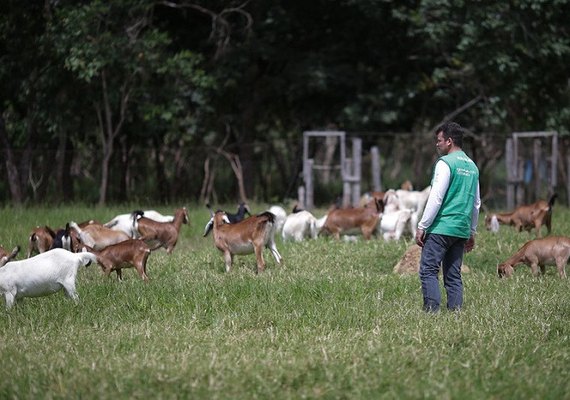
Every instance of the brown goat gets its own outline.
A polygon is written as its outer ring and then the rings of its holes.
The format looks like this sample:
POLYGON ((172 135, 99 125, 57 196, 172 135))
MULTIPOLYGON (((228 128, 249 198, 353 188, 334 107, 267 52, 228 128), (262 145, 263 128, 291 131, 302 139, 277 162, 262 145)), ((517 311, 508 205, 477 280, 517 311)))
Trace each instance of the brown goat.
POLYGON ((53 243, 56 233, 52 229, 47 226, 42 227, 38 226, 33 229, 29 237, 29 243, 28 247, 27 258, 31 257, 33 253, 42 253, 50 249, 53 243))
POLYGON ((140 235, 140 239, 149 242, 158 242, 158 245, 151 250, 154 250, 159 247, 164 247, 169 255, 173 250, 177 243, 180 230, 182 223, 187 224, 189 221, 187 210, 184 206, 183 208, 177 209, 174 214, 174 220, 171 222, 158 222, 145 217, 139 217, 137 228, 140 235))
POLYGON ((143 241, 139 239, 129 239, 118 243, 110 245, 101 250, 96 250, 85 246, 88 250, 96 255, 98 264, 101 266, 107 277, 112 271, 116 271, 118 280, 122 280, 122 269, 127 268, 134 267, 145 282, 148 282, 148 277, 146 273, 146 264, 151 251, 148 245, 143 241))
POLYGON ((378 223, 384 208, 384 203, 382 200, 374 199, 363 207, 330 210, 328 214, 325 222, 319 233, 328 233, 332 235, 338 240, 341 233, 351 233, 356 230, 360 231, 365 239, 369 240, 376 229, 378 223))
POLYGON ((223 253, 227 272, 231 270, 234 255, 242 255, 255 253, 257 264, 257 273, 264 271, 265 267, 265 263, 262 252, 264 247, 269 248, 276 262, 280 265, 282 258, 275 245, 274 239, 275 227, 275 215, 270 212, 264 212, 236 223, 230 224, 228 217, 224 211, 220 210, 213 214, 205 228, 204 237, 212 230, 214 238, 215 246, 223 253))
POLYGON ((551 236, 546 238, 531 240, 526 243, 512 256, 498 266, 497 270, 499 277, 510 277, 514 272, 514 268, 521 263, 530 266, 533 275, 537 276, 539 267, 542 274, 545 272, 545 266, 555 264, 557 267, 560 278, 566 278, 565 267, 570 257, 570 237, 551 236))
POLYGON ((517 232, 526 231, 530 232, 532 229, 536 229, 536 238, 542 238, 541 229, 544 224, 547 228, 548 235, 551 231, 551 222, 552 210, 557 194, 553 194, 550 198, 548 202, 541 200, 529 205, 522 205, 518 207, 513 211, 509 213, 500 213, 487 215, 485 218, 485 225, 487 230, 497 232, 499 224, 514 226, 517 232))
POLYGON ((96 250, 101 250, 108 246, 130 239, 130 237, 125 233, 121 231, 116 231, 99 224, 88 224, 81 228, 76 222, 70 221, 69 226, 76 232, 81 243, 96 250))
POLYGON ((4 265, 15 258, 20 250, 20 246, 17 246, 13 249, 11 253, 8 253, 1 245, 0 248, 0 267, 4 265))

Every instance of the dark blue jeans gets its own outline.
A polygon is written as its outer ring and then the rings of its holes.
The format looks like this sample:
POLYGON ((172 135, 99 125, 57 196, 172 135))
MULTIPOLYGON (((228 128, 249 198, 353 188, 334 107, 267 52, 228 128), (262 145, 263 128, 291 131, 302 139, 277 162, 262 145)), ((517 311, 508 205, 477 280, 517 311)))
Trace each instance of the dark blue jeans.
POLYGON ((463 285, 461 275, 461 268, 464 251, 464 246, 467 239, 437 234, 426 234, 424 245, 421 255, 419 275, 421 282, 424 305, 424 310, 430 312, 435 312, 439 311, 441 298, 438 275, 441 266, 442 268, 444 285, 447 296, 447 308, 450 310, 460 310, 463 302, 463 285))

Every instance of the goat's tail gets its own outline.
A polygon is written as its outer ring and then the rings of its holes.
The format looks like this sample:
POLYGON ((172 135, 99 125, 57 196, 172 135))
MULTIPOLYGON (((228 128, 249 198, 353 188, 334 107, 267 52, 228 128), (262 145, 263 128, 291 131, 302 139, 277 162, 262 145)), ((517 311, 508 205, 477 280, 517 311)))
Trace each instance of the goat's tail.
POLYGON ((259 217, 266 217, 269 222, 273 224, 275 224, 276 217, 275 214, 272 213, 268 211, 266 211, 256 215, 259 217))
POLYGON ((77 253, 75 253, 79 255, 81 262, 82 265, 87 267, 88 266, 92 263, 97 263, 97 259, 96 255, 92 253, 87 251, 84 248, 84 251, 77 253))

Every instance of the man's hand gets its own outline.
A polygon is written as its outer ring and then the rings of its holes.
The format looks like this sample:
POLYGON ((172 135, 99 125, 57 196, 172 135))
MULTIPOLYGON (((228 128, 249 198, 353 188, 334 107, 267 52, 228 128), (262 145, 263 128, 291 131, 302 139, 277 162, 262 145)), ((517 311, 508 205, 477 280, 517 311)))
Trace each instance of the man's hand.
POLYGON ((425 232, 423 229, 417 229, 415 238, 417 245, 423 248, 424 244, 425 232))
POLYGON ((473 233, 468 240, 466 242, 464 248, 466 253, 472 251, 475 245, 475 239, 473 233))

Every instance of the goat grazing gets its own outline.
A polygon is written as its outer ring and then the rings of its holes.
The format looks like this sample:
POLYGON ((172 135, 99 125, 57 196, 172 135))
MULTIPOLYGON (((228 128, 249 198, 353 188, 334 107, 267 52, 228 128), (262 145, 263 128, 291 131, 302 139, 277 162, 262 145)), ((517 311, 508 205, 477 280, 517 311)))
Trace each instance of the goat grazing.
POLYGON ((171 222, 157 222, 151 219, 144 217, 138 217, 138 231, 140 235, 140 240, 143 240, 147 242, 158 242, 158 247, 151 248, 154 250, 159 247, 164 247, 169 255, 171 254, 177 243, 180 230, 182 224, 187 224, 189 220, 187 209, 184 207, 176 210, 174 214, 174 220, 171 222))
POLYGON ((302 210, 288 215, 283 226, 282 235, 283 240, 288 240, 301 241, 305 238, 316 238, 318 233, 316 226, 317 220, 310 212, 302 210))
POLYGON ((498 266, 497 270, 499 277, 510 277, 514 272, 514 268, 521 263, 530 266, 533 275, 537 276, 539 272, 538 267, 543 275, 545 271, 545 266, 555 264, 557 267, 560 278, 566 278, 565 267, 570 257, 570 238, 558 236, 551 236, 546 238, 531 240, 526 243, 512 256, 498 266))
POLYGON ((98 224, 88 224, 81 228, 76 222, 70 221, 69 226, 77 233, 81 243, 96 250, 100 250, 110 245, 118 243, 129 239, 129 236, 125 233, 121 231, 117 231, 110 229, 98 224))
POLYGON ((54 238, 56 234, 52 229, 47 226, 42 227, 38 226, 33 229, 29 237, 28 243, 29 241, 28 247, 27 258, 30 258, 34 252, 39 254, 49 250, 53 243, 54 238))
POLYGON ((96 262, 96 256, 88 252, 73 253, 63 249, 54 249, 24 260, 8 262, 4 267, 0 268, 0 293, 5 297, 6 309, 10 309, 18 299, 25 297, 37 297, 49 295, 63 289, 68 297, 77 302, 79 298, 77 293, 75 284, 77 272, 80 266, 87 266, 92 262, 96 262))
POLYGON ((269 248, 277 264, 281 263, 282 258, 277 249, 274 241, 275 223, 275 215, 267 211, 249 218, 237 223, 231 224, 224 211, 219 210, 212 215, 205 228, 204 237, 213 229, 213 233, 215 246, 223 253, 227 272, 231 270, 234 255, 242 255, 255 253, 257 264, 257 273, 264 271, 265 267, 265 263, 262 252, 264 247, 269 248))
POLYGON ((375 199, 363 207, 331 210, 328 215, 319 233, 329 233, 339 240, 341 233, 352 233, 355 231, 360 231, 365 239, 369 241, 377 226, 384 209, 384 201, 375 199))
POLYGON ((86 249, 95 254, 98 263, 102 268, 106 276, 109 276, 112 271, 116 271, 118 280, 122 280, 122 269, 132 267, 136 269, 143 281, 148 282, 148 277, 146 273, 146 264, 151 251, 148 245, 143 241, 139 239, 130 239, 108 246, 101 250, 86 249))
POLYGON ((552 210, 557 194, 553 194, 550 198, 548 202, 541 200, 529 205, 522 205, 518 207, 513 211, 509 213, 496 213, 485 216, 485 223, 486 229, 496 233, 500 224, 514 226, 517 232, 526 231, 530 232, 534 228, 536 231, 536 238, 542 238, 541 229, 544 224, 547 228, 548 235, 551 231, 551 222, 552 210))
POLYGON ((13 249, 11 253, 8 253, 4 248, 0 246, 0 267, 1 267, 7 263, 15 258, 20 250, 20 246, 17 246, 13 249))

